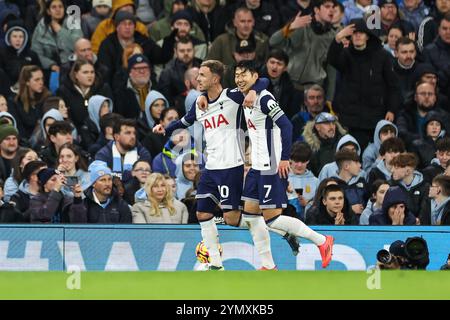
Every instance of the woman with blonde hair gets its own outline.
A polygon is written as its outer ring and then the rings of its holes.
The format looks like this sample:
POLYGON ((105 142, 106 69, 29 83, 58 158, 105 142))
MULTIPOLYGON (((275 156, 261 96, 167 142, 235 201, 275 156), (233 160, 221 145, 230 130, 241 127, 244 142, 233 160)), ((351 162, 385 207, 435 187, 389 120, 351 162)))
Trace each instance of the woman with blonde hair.
POLYGON ((172 224, 186 224, 188 220, 188 212, 186 206, 182 203, 174 198, 172 190, 166 181, 165 177, 159 173, 152 173, 147 179, 144 188, 136 193, 136 203, 133 205, 132 210, 133 223, 149 223, 172 224))

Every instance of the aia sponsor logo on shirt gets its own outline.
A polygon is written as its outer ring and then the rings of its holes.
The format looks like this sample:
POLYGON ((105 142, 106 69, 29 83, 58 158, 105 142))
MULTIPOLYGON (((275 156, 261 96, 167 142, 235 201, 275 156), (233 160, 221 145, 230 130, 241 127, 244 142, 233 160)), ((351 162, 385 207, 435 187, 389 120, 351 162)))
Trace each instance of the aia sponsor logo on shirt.
POLYGON ((209 119, 205 119, 204 122, 204 126, 205 130, 218 128, 222 125, 229 125, 229 122, 222 113, 217 116, 213 116, 209 119))

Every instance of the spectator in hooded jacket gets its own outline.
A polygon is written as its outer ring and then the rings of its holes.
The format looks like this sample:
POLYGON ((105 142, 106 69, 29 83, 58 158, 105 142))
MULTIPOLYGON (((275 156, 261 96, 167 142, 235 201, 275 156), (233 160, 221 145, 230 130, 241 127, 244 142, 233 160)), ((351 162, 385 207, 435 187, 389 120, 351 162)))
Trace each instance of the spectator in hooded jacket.
POLYGON ((138 134, 139 140, 141 140, 146 136, 147 132, 151 132, 154 126, 160 123, 162 111, 170 106, 168 101, 165 96, 158 91, 152 89, 148 94, 145 101, 145 111, 141 115, 138 120, 137 124, 138 134))
POLYGON ((17 130, 14 126, 7 123, 2 123, 4 124, 0 124, 0 178, 4 181, 10 176, 12 167, 12 162, 16 155, 19 148, 18 142, 18 138, 19 134, 17 130))
POLYGON ((56 109, 49 109, 43 116, 38 128, 30 139, 30 145, 37 150, 40 150, 44 148, 49 145, 48 132, 49 128, 54 122, 59 121, 64 121, 62 114, 56 109))
POLYGON ((385 120, 380 120, 377 124, 374 132, 373 141, 367 147, 364 151, 362 157, 363 170, 367 173, 373 168, 377 165, 377 161, 381 158, 379 151, 382 143, 386 140, 390 138, 398 136, 398 130, 396 125, 389 121, 385 120))
POLYGON ((416 219, 412 213, 409 210, 407 203, 408 202, 406 193, 400 187, 396 186, 391 186, 386 192, 383 201, 382 208, 370 216, 369 221, 369 225, 416 225, 416 219))
POLYGON ((445 137, 436 141, 435 148, 436 146, 436 151, 434 155, 435 157, 430 162, 427 167, 422 170, 423 175, 425 181, 431 184, 432 179, 439 174, 444 174, 448 166, 450 158, 450 137, 445 137))
POLYGON ((407 198, 407 207, 415 217, 418 217, 421 209, 427 200, 429 188, 429 184, 423 180, 423 174, 416 170, 418 162, 417 157, 414 153, 405 153, 397 156, 391 161, 392 169, 392 176, 391 185, 396 184, 405 191, 407 198))
POLYGON ((392 137, 387 139, 381 143, 379 151, 380 157, 375 163, 375 165, 368 173, 368 186, 370 186, 377 180, 383 180, 390 181, 392 173, 392 160, 397 156, 402 153, 406 151, 404 143, 401 139, 396 137, 392 137))
POLYGON ((160 223, 183 224, 187 224, 188 220, 188 211, 185 205, 174 197, 171 190, 162 174, 156 173, 152 173, 148 178, 145 184, 143 196, 136 199, 136 202, 132 209, 133 223, 160 223))
POLYGON ((62 64, 67 62, 73 50, 73 45, 77 39, 82 37, 81 27, 73 26, 68 26, 68 18, 66 15, 66 6, 62 0, 51 0, 45 2, 45 9, 43 12, 43 17, 38 24, 33 34, 32 41, 32 50, 38 54, 44 70, 49 70, 59 72, 62 64))
POLYGON ((425 1, 421 0, 404 0, 400 1, 398 10, 403 19, 410 23, 414 26, 414 30, 418 30, 421 23, 429 13, 430 9, 425 3, 425 1))
POLYGON ((112 173, 104 161, 95 161, 90 164, 88 171, 89 171, 91 186, 85 192, 85 198, 81 201, 75 201, 72 210, 72 214, 70 217, 70 222, 75 223, 132 223, 131 211, 127 203, 121 198, 113 184, 112 173))
POLYGON ((176 199, 181 200, 186 197, 186 192, 193 187, 193 183, 195 179, 196 175, 200 170, 199 161, 203 161, 203 158, 195 155, 189 152, 189 153, 182 154, 177 158, 175 162, 176 166, 176 170, 175 170, 177 190, 176 195, 175 194, 176 199))
POLYGON ((371 196, 367 204, 360 217, 359 222, 360 225, 369 225, 370 216, 374 214, 377 210, 381 210, 385 194, 390 187, 387 181, 378 179, 369 187, 370 189, 371 196))
POLYGON ((19 87, 17 95, 12 99, 9 100, 8 105, 10 113, 13 115, 17 122, 17 127, 22 138, 26 139, 30 138, 35 127, 42 117, 42 105, 45 100, 50 94, 50 93, 44 84, 44 75, 40 67, 32 65, 23 67, 19 77, 19 87))
POLYGON ((348 127, 350 133, 359 142, 361 149, 365 149, 373 135, 374 128, 379 120, 384 119, 392 122, 400 105, 400 93, 397 76, 393 71, 392 58, 382 47, 380 41, 367 26, 364 19, 351 20, 349 25, 336 34, 335 41, 332 42, 328 52, 328 62, 342 74, 341 88, 337 95, 334 106, 340 120, 344 126, 348 127), (343 41, 350 36, 351 42, 348 47, 344 48, 343 41))
POLYGON ((29 48, 29 34, 23 25, 21 20, 8 22, 5 37, 5 42, 6 46, 4 48, 0 48, 0 69, 3 69, 8 76, 8 81, 11 86, 17 83, 22 67, 26 65, 34 65, 41 66, 41 64, 38 55, 29 48))
POLYGON ((85 150, 88 150, 90 146, 94 144, 98 139, 101 131, 100 126, 100 119, 105 115, 112 112, 113 108, 113 102, 110 98, 100 95, 94 95, 89 99, 88 104, 88 110, 89 118, 86 118, 83 124, 80 129, 79 133, 81 137, 81 144, 85 150))
POLYGON ((92 7, 91 12, 82 16, 81 25, 82 30, 85 37, 89 39, 91 38, 93 34, 100 22, 106 19, 111 15, 112 9, 112 0, 92 0, 92 7))
POLYGON ((97 140, 94 144, 90 145, 87 152, 91 155, 95 155, 98 151, 109 143, 109 142, 114 140, 113 131, 114 124, 124 117, 116 113, 107 113, 101 117, 99 121, 100 131, 99 136, 97 140))
MULTIPOLYGON (((46 162, 49 167, 56 167, 58 164, 58 154, 60 149, 64 144, 69 143, 73 143, 73 138, 72 131, 73 133, 73 128, 69 122, 63 121, 55 121, 46 129, 48 133, 47 136, 49 141, 48 146, 42 148, 39 154, 41 159, 46 162)), ((53 111, 57 112, 56 110, 53 111)))
POLYGON ((433 159, 436 152, 436 142, 440 139, 448 135, 446 124, 443 120, 440 114, 432 111, 427 114, 423 130, 424 130, 423 137, 412 142, 412 146, 411 151, 415 153, 418 157, 419 161, 418 168, 422 169, 431 163, 432 158, 433 159))

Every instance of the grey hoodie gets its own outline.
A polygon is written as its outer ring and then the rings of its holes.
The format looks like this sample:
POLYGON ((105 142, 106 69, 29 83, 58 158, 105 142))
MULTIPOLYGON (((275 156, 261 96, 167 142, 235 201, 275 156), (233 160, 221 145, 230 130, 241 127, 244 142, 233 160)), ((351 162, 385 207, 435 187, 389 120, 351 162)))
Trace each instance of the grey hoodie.
POLYGON ((450 197, 447 197, 442 203, 438 205, 434 199, 432 200, 431 201, 431 225, 441 225, 441 219, 444 212, 444 209, 446 205, 450 200, 450 197))
POLYGON ((375 129, 373 138, 373 142, 369 144, 366 148, 363 153, 362 161, 363 161, 362 165, 364 171, 369 172, 372 168, 376 166, 376 161, 379 155, 379 151, 381 144, 380 135, 380 131, 384 126, 389 125, 393 126, 396 131, 396 136, 398 136, 398 129, 396 125, 389 121, 385 120, 380 120, 377 124, 375 129))
POLYGON ((150 110, 151 106, 155 101, 159 99, 163 99, 165 102, 165 108, 169 108, 169 103, 165 96, 158 91, 154 90, 151 90, 148 94, 145 101, 145 114, 147 123, 149 127, 149 128, 153 128, 155 124, 155 122, 151 114, 150 110))
POLYGON ((101 132, 100 125, 99 126, 100 114, 100 110, 102 105, 104 101, 108 101, 109 103, 109 112, 111 113, 113 110, 113 102, 111 99, 101 95, 93 95, 89 100, 88 105, 88 109, 89 117, 96 126, 98 130, 98 132, 101 132))
POLYGON ((408 191, 419 184, 423 182, 423 177, 422 173, 418 171, 414 171, 413 179, 412 183, 408 186, 402 181, 398 182, 408 191))
POLYGON ((19 54, 24 50, 27 45, 29 40, 29 36, 27 30, 20 26, 14 26, 7 31, 5 35, 5 42, 7 46, 11 46, 9 39, 10 34, 14 31, 20 30, 21 31, 24 33, 24 40, 22 45, 17 51, 17 55, 21 55, 19 54))
POLYGON ((381 160, 382 161, 377 161, 375 167, 381 171, 384 175, 385 176, 385 180, 390 180, 391 178, 392 173, 389 171, 385 164, 385 161, 381 160))
POLYGON ((182 154, 177 157, 175 161, 176 167, 175 173, 176 179, 176 184, 177 188, 176 193, 176 198, 180 200, 185 198, 187 190, 188 190, 193 187, 193 182, 186 179, 186 178, 183 172, 183 161, 182 163, 185 154, 182 154))
POLYGON ((13 123, 13 125, 17 130, 17 124, 16 120, 12 114, 8 112, 0 112, 0 118, 7 117, 11 119, 13 123))
POLYGON ((51 109, 45 113, 42 118, 42 121, 40 122, 40 126, 42 134, 45 140, 47 137, 47 133, 45 129, 45 122, 47 118, 52 118, 56 120, 57 121, 64 121, 64 119, 61 113, 56 109, 51 109))

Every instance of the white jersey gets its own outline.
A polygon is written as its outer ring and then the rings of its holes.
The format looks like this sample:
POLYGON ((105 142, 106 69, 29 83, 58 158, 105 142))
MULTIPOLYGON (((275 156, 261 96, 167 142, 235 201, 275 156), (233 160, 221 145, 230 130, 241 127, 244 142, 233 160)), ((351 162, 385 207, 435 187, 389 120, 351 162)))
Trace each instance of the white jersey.
POLYGON ((282 146, 281 131, 275 122, 284 114, 272 94, 268 90, 263 90, 258 97, 253 108, 244 108, 245 119, 247 124, 248 132, 251 144, 251 154, 252 168, 256 170, 276 170, 281 158, 282 146))
POLYGON ((198 120, 203 126, 206 144, 206 163, 205 167, 210 170, 218 170, 231 168, 243 165, 244 163, 243 149, 239 138, 241 130, 240 125, 243 115, 241 104, 244 99, 243 95, 236 89, 224 89, 216 100, 209 102, 207 111, 203 111, 199 109, 196 102, 187 115, 180 120, 183 125, 187 127, 191 125, 198 120))

